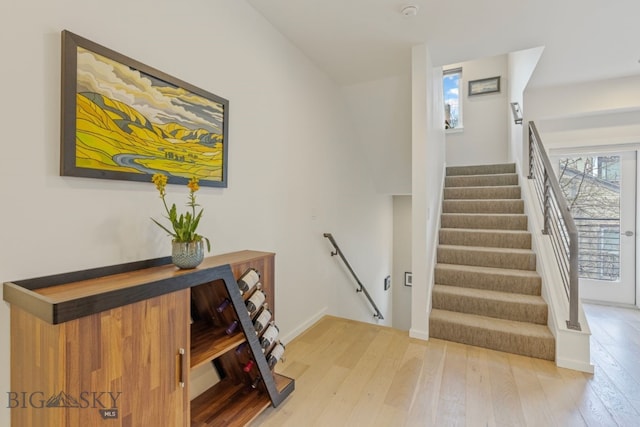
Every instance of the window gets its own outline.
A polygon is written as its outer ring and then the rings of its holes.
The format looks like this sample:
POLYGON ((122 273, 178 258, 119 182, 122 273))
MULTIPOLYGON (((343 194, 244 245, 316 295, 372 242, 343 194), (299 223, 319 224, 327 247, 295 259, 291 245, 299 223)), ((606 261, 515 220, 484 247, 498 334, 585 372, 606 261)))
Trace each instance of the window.
POLYGON ((579 238, 579 277, 582 278, 616 282, 620 280, 620 258, 621 254, 620 227, 620 182, 621 160, 620 156, 586 156, 560 158, 559 169, 560 174, 559 181, 578 230, 579 238))
POLYGON ((443 86, 444 98, 445 120, 445 129, 462 129, 462 110, 461 95, 462 73, 462 68, 456 68, 443 71, 443 86))

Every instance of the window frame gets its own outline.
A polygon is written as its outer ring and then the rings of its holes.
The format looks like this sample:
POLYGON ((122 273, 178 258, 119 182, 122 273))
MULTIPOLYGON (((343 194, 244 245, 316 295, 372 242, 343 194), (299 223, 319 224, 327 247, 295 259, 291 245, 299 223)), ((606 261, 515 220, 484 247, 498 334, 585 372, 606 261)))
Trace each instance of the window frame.
POLYGON ((444 93, 444 80, 448 75, 459 74, 458 85, 458 125, 455 127, 445 128, 446 133, 454 133, 463 131, 464 127, 463 114, 463 67, 453 67, 451 68, 443 68, 442 74, 443 84, 443 108, 445 118, 446 116, 446 107, 447 105, 445 101, 446 97, 446 93, 444 93))

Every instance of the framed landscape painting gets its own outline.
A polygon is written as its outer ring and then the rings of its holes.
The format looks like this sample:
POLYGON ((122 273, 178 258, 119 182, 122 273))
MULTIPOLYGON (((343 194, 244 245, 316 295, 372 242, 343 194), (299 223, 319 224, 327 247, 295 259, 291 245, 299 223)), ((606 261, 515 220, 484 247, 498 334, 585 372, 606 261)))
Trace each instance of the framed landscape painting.
POLYGON ((472 96, 491 93, 500 92, 500 76, 476 80, 470 81, 468 83, 468 95, 472 96))
POLYGON ((197 177, 201 186, 227 187, 228 127, 229 101, 97 44, 65 30, 62 35, 61 175, 124 180, 149 181, 154 173, 166 174, 169 183, 185 184, 193 177, 197 177))

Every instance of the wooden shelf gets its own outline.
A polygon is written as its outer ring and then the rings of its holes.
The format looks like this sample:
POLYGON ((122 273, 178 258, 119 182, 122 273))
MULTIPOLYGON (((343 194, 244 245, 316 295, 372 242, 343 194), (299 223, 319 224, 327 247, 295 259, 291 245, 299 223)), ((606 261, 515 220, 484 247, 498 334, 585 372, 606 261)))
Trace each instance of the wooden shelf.
POLYGON ((231 335, 227 335, 224 329, 220 327, 214 327, 204 321, 198 321, 191 325, 191 346, 190 366, 192 370, 218 357, 224 353, 233 349, 247 340, 239 327, 238 331, 231 335))
MULTIPOLYGON (((255 288, 241 295, 236 280, 214 280, 205 282, 191 288, 192 308, 191 360, 192 369, 212 361, 221 381, 191 402, 191 417, 193 426, 223 425, 244 426, 270 405, 276 407, 294 390, 294 380, 271 372, 253 326, 253 320, 247 311, 245 302, 255 290, 255 288), (238 333, 231 337, 227 336, 222 326, 235 320, 239 322, 238 333), (240 353, 235 350, 243 341, 247 343, 240 353), (256 379, 260 378, 255 389, 251 387, 256 379), (225 307, 223 303, 227 300, 231 303, 225 307), (249 360, 254 363, 248 366, 249 360)), ((257 260, 230 266, 236 279, 249 268, 254 268, 260 273, 264 292, 273 298, 274 281, 273 272, 273 255, 266 255, 257 260)), ((273 299, 269 307, 273 314, 273 299)))
POLYGON ((269 396, 256 389, 252 389, 243 384, 235 384, 230 380, 223 380, 212 387, 191 401, 191 427, 218 426, 246 426, 271 404, 269 396))
MULTIPOLYGON (((223 277, 231 266, 232 273, 237 277, 241 269, 259 263, 266 257, 273 260, 274 253, 245 250, 205 258, 202 264, 195 269, 179 270, 171 262, 170 257, 160 258, 29 279, 3 283, 3 299, 52 324, 58 324, 169 293, 193 287, 223 277)), ((270 306, 273 306, 273 291, 268 289, 270 306)), ((271 266, 265 273, 271 279, 273 272, 271 266)))

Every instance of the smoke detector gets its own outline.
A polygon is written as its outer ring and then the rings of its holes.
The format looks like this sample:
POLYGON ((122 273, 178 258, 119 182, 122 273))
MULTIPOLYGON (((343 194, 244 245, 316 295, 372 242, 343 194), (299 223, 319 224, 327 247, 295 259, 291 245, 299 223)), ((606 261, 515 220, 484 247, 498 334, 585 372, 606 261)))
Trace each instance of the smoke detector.
POLYGON ((418 6, 414 5, 406 5, 408 6, 404 6, 401 10, 402 15, 409 17, 416 16, 418 12, 418 6))

